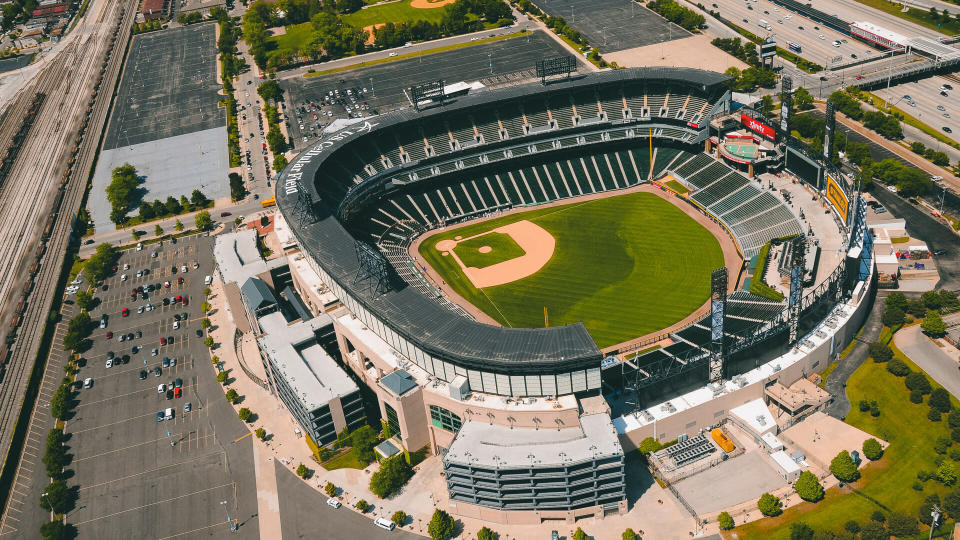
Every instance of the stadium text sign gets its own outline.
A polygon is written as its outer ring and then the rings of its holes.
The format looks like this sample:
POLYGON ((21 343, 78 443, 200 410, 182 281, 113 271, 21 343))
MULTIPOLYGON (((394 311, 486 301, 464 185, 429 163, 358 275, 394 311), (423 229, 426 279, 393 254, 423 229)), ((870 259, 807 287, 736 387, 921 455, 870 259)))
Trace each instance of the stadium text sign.
POLYGON ((849 198, 840 186, 836 179, 832 175, 827 175, 826 189, 825 194, 827 199, 840 216, 842 220, 846 223, 848 214, 849 202, 849 198))
POLYGON ((745 114, 741 113, 741 124, 747 128, 768 138, 771 140, 775 140, 775 133, 773 128, 754 119, 745 114))
POLYGON ((313 148, 308 151, 303 153, 299 157, 287 171, 284 181, 284 190, 286 195, 291 195, 297 193, 297 184, 301 179, 303 174, 302 169, 311 162, 313 158, 321 154, 336 143, 345 139, 355 134, 366 133, 370 132, 378 123, 365 122, 356 128, 345 128, 339 131, 334 135, 316 144, 313 148))

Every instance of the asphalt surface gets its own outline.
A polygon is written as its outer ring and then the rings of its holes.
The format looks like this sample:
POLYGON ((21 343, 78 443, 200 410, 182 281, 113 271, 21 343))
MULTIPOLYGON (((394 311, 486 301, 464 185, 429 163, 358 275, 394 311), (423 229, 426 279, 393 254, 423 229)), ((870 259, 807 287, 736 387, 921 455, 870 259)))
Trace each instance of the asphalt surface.
POLYGON ((0 73, 11 71, 29 65, 35 54, 27 54, 29 55, 18 56, 8 59, 0 60, 0 73))
POLYGON ((871 194, 893 214, 906 220, 906 229, 911 237, 923 240, 932 251, 943 249, 947 252, 943 255, 934 257, 940 278, 937 288, 943 288, 953 290, 960 290, 960 238, 940 222, 919 208, 881 186, 874 184, 871 194))
POLYGON ((869 343, 876 341, 879 337, 883 326, 881 321, 886 293, 880 291, 874 299, 874 304, 866 318, 860 334, 852 349, 845 357, 838 360, 837 366, 826 379, 825 389, 830 393, 832 400, 826 407, 825 412, 831 416, 843 420, 850 410, 851 406, 846 393, 846 381, 867 358, 869 351, 869 343))
POLYGON ((198 331, 205 275, 212 273, 211 238, 196 235, 159 246, 146 246, 142 251, 128 250, 121 256, 117 273, 106 280, 108 291, 97 291, 98 305, 90 311, 94 322, 103 314, 109 315, 106 329, 96 328, 91 337, 93 346, 82 354, 86 365, 80 369, 78 380, 93 378, 93 387, 77 391, 75 412, 66 425, 73 474, 67 483, 79 490, 79 499, 66 520, 77 527, 79 538, 128 538, 132 530, 143 538, 184 537, 219 537, 258 538, 257 520, 241 519, 239 534, 230 534, 225 516, 253 516, 258 512, 251 440, 235 441, 249 432, 224 398, 198 331), (151 293, 149 299, 130 299, 131 287, 170 281, 172 286, 151 293), (176 398, 157 391, 158 384, 169 384, 179 378, 182 382, 182 397, 176 398), (106 369, 107 351, 130 358, 127 362, 106 369), (152 373, 165 357, 176 357, 176 366, 162 369, 160 378, 152 373), (186 296, 191 303, 164 306, 161 297, 186 296), (174 419, 157 422, 157 413, 169 407, 174 409, 174 419), (187 313, 189 321, 174 330, 174 314, 187 313), (142 337, 119 343, 120 333, 142 332, 142 337), (152 303, 156 308, 138 315, 138 308, 152 303), (150 274, 137 279, 136 271, 148 267, 150 274), (174 337, 174 341, 161 346, 160 339, 174 337), (140 371, 150 369, 146 379, 139 379, 140 371), (123 308, 131 309, 127 318, 120 315, 123 308), (185 402, 191 402, 191 411, 185 412, 185 402), (114 332, 108 341, 106 331, 114 332))
POLYGON ((220 86, 217 81, 216 64, 215 24, 206 23, 134 36, 103 146, 106 151, 122 145, 131 145, 223 126, 226 122, 225 109, 218 106, 220 86))
MULTIPOLYGON (((478 81, 488 86, 503 86, 527 81, 535 76, 536 61, 543 58, 570 54, 561 45, 540 30, 525 36, 366 67, 361 67, 345 72, 310 78, 298 77, 282 81, 281 85, 287 93, 286 112, 292 116, 288 127, 298 149, 313 141, 330 121, 348 116, 341 106, 319 108, 321 112, 332 111, 334 116, 320 116, 314 121, 311 113, 304 115, 304 130, 300 130, 294 110, 308 102, 321 100, 329 91, 337 89, 344 95, 347 89, 366 88, 362 101, 370 106, 365 115, 412 107, 405 91, 414 84, 441 79, 447 84, 478 81), (302 142, 304 135, 308 137, 307 143, 302 142)), ((417 51, 416 46, 404 50, 404 54, 417 51)))
POLYGON ((960 85, 938 76, 919 80, 886 89, 876 90, 876 94, 907 113, 935 129, 940 130, 946 136, 956 141, 960 141, 960 108, 953 94, 960 91, 960 85), (939 88, 945 84, 950 84, 955 90, 946 90, 947 96, 941 96, 939 88), (948 127, 953 133, 943 132, 942 127, 948 127), (905 97, 909 95, 915 105, 911 105, 905 97), (942 111, 936 107, 943 107, 942 111))
POLYGON ((348 508, 333 509, 325 504, 326 497, 298 478, 290 471, 274 460, 276 474, 283 540, 310 538, 379 540, 423 538, 415 534, 399 529, 388 531, 376 527, 369 516, 377 512, 376 501, 371 501, 373 508, 368 511, 368 516, 363 516, 348 508))
POLYGON ((598 48, 601 53, 606 53, 639 47, 689 37, 690 33, 678 26, 670 23, 655 13, 631 0, 538 0, 534 3, 549 15, 563 17, 568 25, 583 33, 590 45, 598 48))
POLYGON ((918 324, 908 328, 904 328, 897 332, 896 337, 897 344, 901 351, 913 361, 924 371, 955 397, 960 395, 960 380, 957 376, 957 362, 941 350, 939 345, 922 333, 922 329, 918 324))

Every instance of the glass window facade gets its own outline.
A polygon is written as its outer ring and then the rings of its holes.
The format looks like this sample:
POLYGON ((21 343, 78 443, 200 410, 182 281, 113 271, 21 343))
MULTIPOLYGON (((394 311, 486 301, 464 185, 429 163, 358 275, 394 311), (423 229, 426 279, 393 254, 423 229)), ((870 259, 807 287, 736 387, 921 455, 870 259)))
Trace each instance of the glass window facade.
POLYGON ((433 425, 442 429, 455 433, 459 431, 462 425, 462 421, 459 416, 444 408, 434 405, 430 405, 430 414, 433 425))
POLYGON ((402 431, 401 431, 397 413, 388 403, 384 403, 387 419, 388 424, 390 427, 392 434, 401 438, 402 438, 402 431))

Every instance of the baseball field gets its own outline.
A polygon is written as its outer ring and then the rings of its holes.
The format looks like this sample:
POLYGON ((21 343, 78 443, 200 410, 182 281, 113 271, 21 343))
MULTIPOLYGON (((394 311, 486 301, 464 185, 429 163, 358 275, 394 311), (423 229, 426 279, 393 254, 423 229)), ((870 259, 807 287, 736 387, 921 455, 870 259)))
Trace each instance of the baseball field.
POLYGON ((601 349, 667 327, 695 311, 708 300, 710 272, 723 265, 723 255, 717 238, 677 207, 653 193, 640 192, 521 212, 441 232, 425 239, 418 248, 422 260, 433 268, 449 286, 469 302, 507 327, 544 327, 544 307, 551 327, 582 321, 601 349))

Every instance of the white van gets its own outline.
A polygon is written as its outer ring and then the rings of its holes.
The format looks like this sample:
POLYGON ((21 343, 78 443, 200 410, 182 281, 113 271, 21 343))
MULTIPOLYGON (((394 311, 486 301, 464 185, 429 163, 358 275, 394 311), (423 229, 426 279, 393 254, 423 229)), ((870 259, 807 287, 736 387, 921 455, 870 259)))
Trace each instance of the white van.
POLYGON ((397 526, 393 521, 383 518, 377 518, 374 522, 376 526, 386 530, 391 531, 397 526))
POLYGON ((209 285, 212 284, 212 276, 208 275, 207 275, 204 280, 205 285, 209 285))
POLYGON ((164 415, 165 420, 172 420, 174 417, 174 409, 172 408, 166 408, 165 411, 165 417, 164 415))
POLYGON ((327 505, 335 509, 341 508, 342 504, 336 499, 332 498, 328 498, 326 502, 327 505))
POLYGON ((838 48, 841 46, 841 42, 836 40, 832 42, 832 45, 837 48, 838 48))

